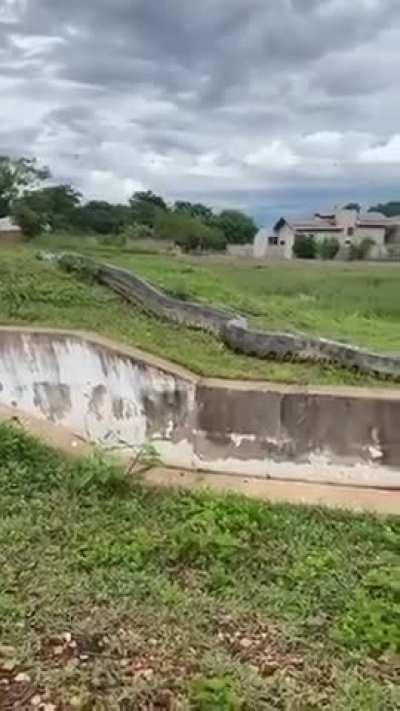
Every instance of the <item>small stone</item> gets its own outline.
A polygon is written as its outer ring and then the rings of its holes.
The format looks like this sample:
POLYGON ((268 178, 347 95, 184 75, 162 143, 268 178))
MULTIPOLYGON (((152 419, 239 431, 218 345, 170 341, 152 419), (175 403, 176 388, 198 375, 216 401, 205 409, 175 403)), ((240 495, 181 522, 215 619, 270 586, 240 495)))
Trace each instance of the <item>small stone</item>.
POLYGON ((15 680, 18 683, 29 683, 31 682, 31 678, 30 677, 27 673, 21 672, 20 673, 16 675, 15 680))
POLYGON ((89 657, 87 654, 81 654, 79 657, 80 660, 83 661, 88 661, 89 657))
POLYGON ((42 711, 56 711, 56 707, 54 704, 50 703, 43 704, 42 711))
POLYGON ((7 679, 0 679, 0 686, 5 686, 5 687, 9 686, 9 680, 7 679))
POLYGON ((77 647, 77 642, 74 640, 73 640, 67 645, 72 649, 76 649, 77 647))
POLYGON ((63 640, 64 638, 65 642, 70 643, 72 639, 72 636, 70 632, 65 632, 63 635, 63 640))
POLYGON ((58 656, 62 655, 64 651, 64 647, 62 646, 57 646, 53 648, 53 651, 54 655, 58 656))
POLYGON ((140 672, 140 676, 144 678, 145 680, 149 680, 153 677, 154 673, 154 670, 150 668, 149 669, 145 669, 140 672))
POLYGON ((247 638, 242 638, 240 641, 240 645, 243 649, 247 649, 251 647, 252 645, 252 640, 251 640, 247 638))
POLYGON ((16 661, 11 659, 8 659, 0 664, 1 668, 5 671, 9 671, 10 672, 14 670, 17 665, 16 661))
POLYGON ((41 697, 38 695, 36 695, 31 698, 31 702, 30 702, 33 707, 39 707, 42 701, 41 697))

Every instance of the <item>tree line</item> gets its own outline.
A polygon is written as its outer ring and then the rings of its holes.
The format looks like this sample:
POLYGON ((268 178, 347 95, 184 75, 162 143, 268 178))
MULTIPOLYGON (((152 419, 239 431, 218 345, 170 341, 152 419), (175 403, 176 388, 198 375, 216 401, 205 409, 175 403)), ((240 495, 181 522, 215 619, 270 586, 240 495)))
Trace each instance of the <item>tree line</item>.
POLYGON ((23 231, 27 238, 34 238, 42 232, 70 231, 76 233, 109 236, 110 241, 121 242, 127 238, 141 238, 154 237, 173 241, 185 250, 223 250, 227 244, 244 244, 252 241, 257 231, 257 227, 252 218, 239 210, 227 209, 217 213, 204 204, 178 201, 169 206, 164 199, 150 190, 135 192, 126 204, 116 204, 101 200, 83 201, 82 194, 69 184, 47 184, 51 176, 47 168, 39 165, 35 159, 22 158, 15 160, 7 156, 0 156, 0 217, 11 216, 23 231))

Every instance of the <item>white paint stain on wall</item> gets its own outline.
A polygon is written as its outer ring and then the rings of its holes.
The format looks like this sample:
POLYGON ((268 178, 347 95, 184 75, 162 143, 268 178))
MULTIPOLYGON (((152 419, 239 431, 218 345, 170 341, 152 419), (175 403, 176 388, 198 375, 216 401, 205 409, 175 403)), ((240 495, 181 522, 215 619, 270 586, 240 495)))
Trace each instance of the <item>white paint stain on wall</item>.
MULTIPOLYGON (((192 384, 146 364, 136 363, 131 359, 100 348, 96 344, 73 337, 55 338, 51 340, 26 333, 11 334, 1 352, 0 365, 1 403, 15 407, 43 419, 49 419, 92 441, 111 448, 137 448, 146 443, 148 424, 145 402, 156 403, 159 398, 173 396, 177 389, 185 393, 189 401, 193 403, 194 393, 192 384)), ((171 437, 173 423, 169 419, 166 436, 171 437)))

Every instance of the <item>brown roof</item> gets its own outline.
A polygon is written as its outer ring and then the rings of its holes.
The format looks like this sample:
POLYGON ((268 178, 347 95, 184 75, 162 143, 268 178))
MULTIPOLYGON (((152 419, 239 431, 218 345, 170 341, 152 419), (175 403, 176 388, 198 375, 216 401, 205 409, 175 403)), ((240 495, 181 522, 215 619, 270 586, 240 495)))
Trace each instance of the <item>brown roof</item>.
POLYGON ((308 223, 298 223, 300 222, 292 223, 287 223, 296 231, 312 231, 321 232, 330 231, 339 232, 343 231, 343 228, 333 225, 329 223, 315 221, 308 223))

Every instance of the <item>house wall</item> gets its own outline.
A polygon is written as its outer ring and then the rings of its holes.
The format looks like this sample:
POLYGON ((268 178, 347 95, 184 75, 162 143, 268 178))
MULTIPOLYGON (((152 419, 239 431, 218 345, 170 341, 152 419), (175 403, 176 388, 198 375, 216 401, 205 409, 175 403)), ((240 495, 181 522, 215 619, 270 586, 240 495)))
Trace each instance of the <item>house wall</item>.
POLYGON ((366 238, 373 240, 376 246, 383 247, 385 244, 385 227, 357 227, 355 231, 354 237, 354 241, 359 242, 366 238))
POLYGON ((269 231, 264 229, 259 230, 254 239, 253 248, 253 254, 254 258, 258 259, 262 259, 267 256, 268 246, 268 241, 269 231))
POLYGON ((277 234, 278 238, 278 244, 274 249, 278 248, 282 256, 286 259, 293 259, 293 247, 295 238, 295 234, 292 228, 288 224, 284 224, 277 234))
POLYGON ((241 245, 233 244, 228 244, 226 248, 226 253, 231 256, 241 258, 239 257, 247 258, 253 256, 253 244, 248 243, 246 244, 239 244, 241 245))

